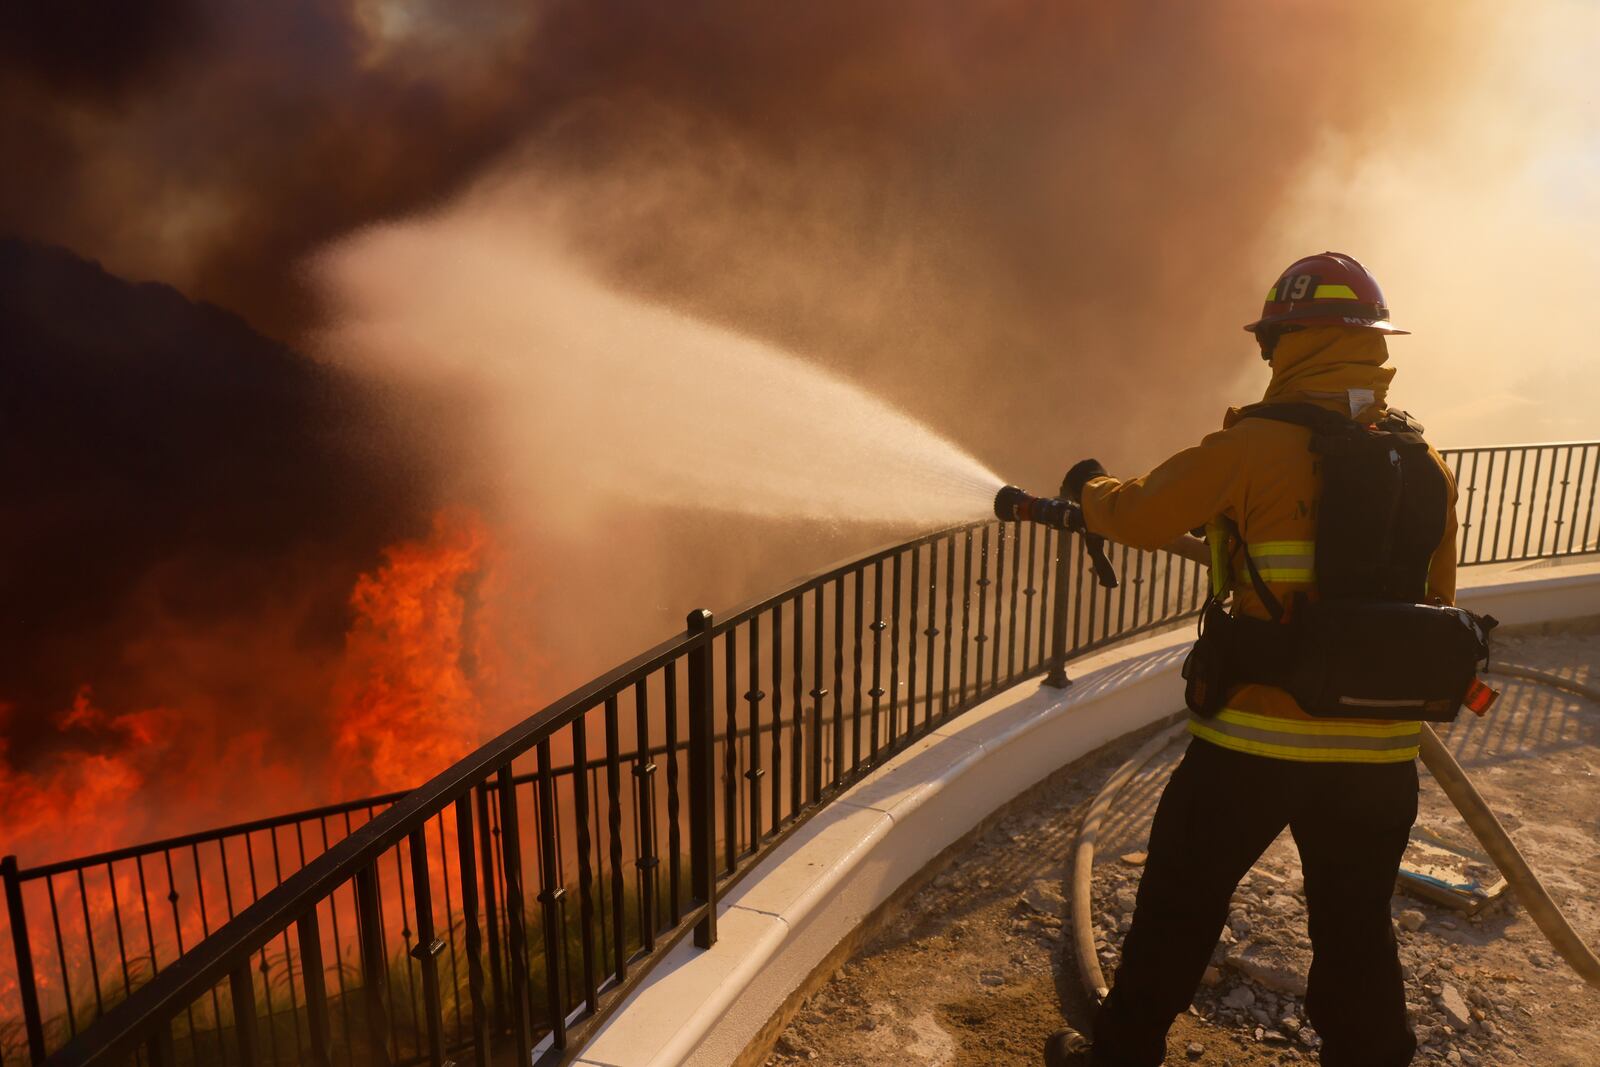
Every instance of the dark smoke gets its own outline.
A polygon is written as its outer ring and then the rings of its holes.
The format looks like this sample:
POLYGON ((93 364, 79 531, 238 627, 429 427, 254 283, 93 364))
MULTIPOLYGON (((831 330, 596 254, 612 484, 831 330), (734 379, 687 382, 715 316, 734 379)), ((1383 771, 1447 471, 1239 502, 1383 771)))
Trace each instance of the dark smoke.
MULTIPOLYGON (((343 626, 351 576, 371 567, 381 546, 425 526, 452 455, 495 459, 459 432, 473 417, 435 400, 381 396, 256 335, 216 305, 297 346, 324 322, 303 262, 327 242, 367 224, 439 207, 483 175, 522 185, 613 284, 797 351, 872 387, 1018 482, 1043 490, 1085 452, 1128 467, 1213 426, 1256 357, 1239 329, 1273 272, 1301 249, 1278 248, 1280 214, 1329 140, 1356 161, 1450 98, 1463 70, 1464 5, 1185 4, 1070 1, 785 4, 474 0, 221 0, 205 6, 168 0, 138 5, 8 4, 0 49, 0 230, 91 256, 120 277, 158 279, 176 288, 131 287, 62 253, 9 242, 0 256, 0 345, 6 364, 6 490, 4 699, 19 702, 6 731, 70 704, 75 686, 92 681, 97 701, 136 706, 161 684, 184 685, 183 664, 148 661, 152 628, 213 635, 261 615, 292 622, 282 640, 308 664, 290 684, 237 662, 208 680, 219 706, 293 722, 312 716, 343 626)), ((729 529, 686 502, 683 514, 634 516, 604 559, 561 562, 545 593, 556 611, 586 597, 601 608, 565 630, 603 668, 701 603, 718 608, 860 546, 853 530, 729 529)), ((45 743, 35 728, 12 739, 14 759, 45 743)), ((480 474, 451 468, 454 496, 480 474)))
POLYGON ((510 3, 289 2, 212 8, 203 43, 167 83, 113 78, 123 95, 91 116, 48 95, 16 96, 0 118, 0 146, 7 158, 47 160, 0 181, 0 226, 80 249, 133 276, 160 276, 292 340, 316 315, 293 263, 306 252, 349 228, 435 203, 509 146, 530 136, 538 161, 595 188, 584 204, 615 268, 634 281, 885 379, 884 348, 942 343, 935 370, 980 364, 1006 380, 1053 363, 1172 363, 1179 336, 1211 336, 1206 311, 1255 293, 1271 270, 1250 253, 1320 138, 1380 136, 1396 112, 1449 85, 1438 66, 1449 47, 1445 17, 1379 4, 1348 6, 1337 20, 1308 5, 1205 5, 1053 3, 824 4, 758 8, 714 0, 678 4, 554 2, 527 16, 510 3), (893 267, 892 309, 859 322, 861 283, 879 284, 893 267), (676 176, 669 188, 630 189, 639 168, 676 176), (1415 39, 1428 32, 1431 49, 1372 48, 1372 41, 1415 39))
POLYGON ((342 651, 348 596, 358 574, 376 565, 382 545, 426 529, 432 475, 365 393, 342 376, 254 333, 233 314, 189 301, 165 285, 131 285, 62 250, 0 240, 0 352, 5 352, 6 386, 0 393, 0 434, 5 442, 0 484, 7 520, 1 524, 0 703, 8 704, 0 754, 21 765, 40 755, 37 746, 85 741, 54 727, 81 687, 89 685, 95 704, 115 714, 204 694, 238 729, 270 722, 307 725, 319 711, 317 670, 342 651), (253 679, 221 669, 229 633, 277 626, 281 618, 299 662, 260 663, 253 679), (207 653, 180 663, 180 643, 207 653))
POLYGON ((204 44, 202 11, 193 0, 141 0, 137 3, 105 3, 98 0, 56 0, 47 4, 23 3, 7 4, 0 12, 0 60, 15 82, 32 82, 42 90, 70 100, 113 105, 162 81, 182 58, 204 44))

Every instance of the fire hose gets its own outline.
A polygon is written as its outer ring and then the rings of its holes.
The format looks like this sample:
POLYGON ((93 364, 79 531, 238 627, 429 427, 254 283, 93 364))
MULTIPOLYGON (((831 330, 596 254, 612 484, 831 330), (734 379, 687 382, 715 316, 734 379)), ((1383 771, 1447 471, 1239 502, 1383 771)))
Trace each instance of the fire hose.
MULTIPOLYGON (((1420 757, 1542 933, 1559 954, 1588 985, 1600 990, 1600 959, 1575 930, 1480 793, 1428 723, 1421 723, 1420 757)), ((1073 866, 1072 905, 1077 953, 1085 987, 1093 997, 1103 997, 1106 987, 1094 949, 1089 916, 1089 884, 1094 838, 1099 822, 1124 784, 1170 740, 1170 730, 1152 739, 1114 774, 1091 807, 1073 866)), ((996 515, 1003 519, 1026 519, 1084 533, 1081 518, 1074 505, 1062 500, 1040 500, 1008 486, 996 496, 996 515)), ((1539 682, 1600 702, 1600 691, 1554 674, 1526 667, 1500 666, 1490 672, 1539 682)), ((1167 551, 1207 566, 1212 561, 1207 543, 1192 537, 1180 537, 1163 548, 1167 551)), ((1103 550, 1104 538, 1091 545, 1086 534, 1085 543, 1101 584, 1115 585, 1114 573, 1106 580, 1110 567, 1103 550)))

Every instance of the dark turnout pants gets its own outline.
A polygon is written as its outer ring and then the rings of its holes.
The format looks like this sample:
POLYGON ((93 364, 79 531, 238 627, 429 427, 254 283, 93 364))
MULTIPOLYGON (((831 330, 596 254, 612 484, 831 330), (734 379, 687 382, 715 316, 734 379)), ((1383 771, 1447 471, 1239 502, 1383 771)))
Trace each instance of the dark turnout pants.
POLYGON ((1238 753, 1196 738, 1165 788, 1156 813, 1135 912, 1112 991, 1096 1017, 1093 1062, 1104 1067, 1157 1067, 1164 1062, 1167 1031, 1176 1015, 1187 1008, 1218 940, 1236 884, 1287 824, 1301 855, 1313 952, 1305 1012, 1323 1041, 1324 1067, 1396 1067, 1410 1063, 1417 1044, 1409 1025, 1389 906, 1397 871, 1416 812, 1418 780, 1415 761, 1387 764, 1292 762, 1238 753))

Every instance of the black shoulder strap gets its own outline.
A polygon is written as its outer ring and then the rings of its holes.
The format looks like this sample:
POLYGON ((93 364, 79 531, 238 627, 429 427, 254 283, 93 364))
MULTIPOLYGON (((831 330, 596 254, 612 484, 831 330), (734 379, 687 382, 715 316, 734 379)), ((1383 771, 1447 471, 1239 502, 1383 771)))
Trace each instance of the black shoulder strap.
POLYGON ((1420 438, 1425 432, 1423 425, 1407 412, 1395 409, 1389 409, 1383 418, 1378 421, 1377 428, 1386 432, 1415 434, 1420 438))
POLYGON ((1281 623, 1284 619, 1284 606, 1267 585, 1261 575, 1250 553, 1248 544, 1244 539, 1238 525, 1231 519, 1224 516, 1221 520, 1228 532, 1243 550, 1245 564, 1255 592, 1275 621, 1281 623))
POLYGON ((1318 434, 1325 434, 1347 432, 1358 425, 1353 421, 1335 412, 1315 404, 1300 402, 1261 403, 1242 408, 1239 414, 1241 418, 1265 418, 1303 426, 1318 434))

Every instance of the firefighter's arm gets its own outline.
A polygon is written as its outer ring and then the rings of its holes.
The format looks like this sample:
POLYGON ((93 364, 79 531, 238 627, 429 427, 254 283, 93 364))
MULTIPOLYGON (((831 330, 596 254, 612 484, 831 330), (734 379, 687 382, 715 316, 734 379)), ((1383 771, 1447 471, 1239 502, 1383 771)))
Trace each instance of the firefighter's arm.
POLYGON ((1428 595, 1448 605, 1454 604, 1456 593, 1456 570, 1458 554, 1457 538, 1459 524, 1456 511, 1458 493, 1456 481, 1449 468, 1435 452, 1434 457, 1444 473, 1448 487, 1448 504, 1443 537, 1430 561, 1428 575, 1428 595))
POLYGON ((1104 476, 1091 479, 1083 486, 1081 501, 1086 527, 1092 532, 1137 548, 1156 549, 1198 526, 1202 526, 1240 500, 1246 473, 1245 428, 1241 425, 1208 435, 1200 444, 1177 453, 1145 476, 1126 481, 1104 476))

